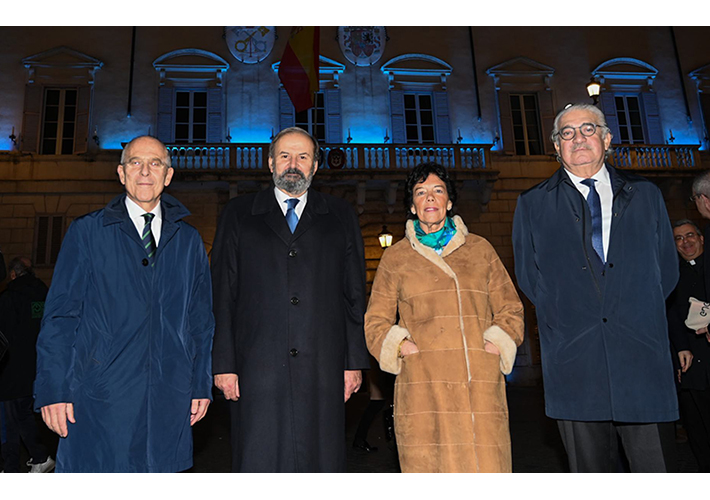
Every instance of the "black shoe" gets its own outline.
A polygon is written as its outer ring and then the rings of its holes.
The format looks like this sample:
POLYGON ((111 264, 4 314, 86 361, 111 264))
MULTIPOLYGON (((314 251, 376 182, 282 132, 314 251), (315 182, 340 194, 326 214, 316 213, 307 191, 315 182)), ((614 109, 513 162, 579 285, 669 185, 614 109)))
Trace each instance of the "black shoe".
POLYGON ((368 453, 373 452, 378 450, 378 447, 374 447, 369 445, 369 444, 365 439, 361 438, 355 438, 352 447, 355 449, 363 451, 368 453))

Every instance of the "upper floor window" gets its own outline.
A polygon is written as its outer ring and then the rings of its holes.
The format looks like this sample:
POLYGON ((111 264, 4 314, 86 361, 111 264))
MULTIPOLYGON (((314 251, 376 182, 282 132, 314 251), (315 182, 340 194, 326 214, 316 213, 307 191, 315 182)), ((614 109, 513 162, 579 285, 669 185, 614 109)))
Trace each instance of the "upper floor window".
POLYGON ((612 144, 661 144, 665 143, 657 96, 653 89, 653 84, 658 73, 657 69, 641 60, 630 58, 615 58, 601 64, 593 70, 592 75, 601 85, 600 104, 612 136, 612 144))
POLYGON ((326 142, 326 119, 325 96, 323 91, 316 93, 316 105, 312 108, 301 112, 295 113, 295 126, 304 129, 316 138, 320 142, 326 142))
MULTIPOLYGON (((339 84, 339 77, 344 71, 345 65, 320 55, 319 60, 319 90, 316 94, 315 106, 307 110, 297 113, 285 89, 281 86, 279 90, 279 130, 295 126, 302 128, 312 134, 320 143, 329 144, 338 144, 343 142, 341 104, 341 100, 339 84)), ((280 61, 272 65, 273 72, 277 73, 280 65, 280 61)))
POLYGON ((174 143, 191 144, 220 143, 225 139, 224 106, 222 76, 230 66, 225 60, 213 53, 199 49, 188 48, 178 50, 162 55, 153 62, 153 66, 159 72, 160 82, 158 94, 157 137, 166 144, 174 143))
POLYGON ((207 143, 207 92, 203 90, 176 90, 175 95, 174 136, 174 142, 179 143, 207 143))
POLYGON ((424 144, 435 143, 434 123, 432 95, 429 93, 410 93, 404 92, 404 112, 406 132, 406 143, 424 144))
POLYGON ((525 57, 518 57, 489 68, 487 72, 494 80, 497 99, 500 129, 496 139, 500 139, 500 145, 505 153, 513 155, 545 155, 554 153, 554 145, 549 139, 552 129, 555 114, 551 83, 555 69, 525 57))
POLYGON ((90 118, 94 72, 104 65, 101 61, 66 47, 62 47, 22 59, 27 72, 20 151, 50 155, 66 155, 88 152, 90 125, 90 118))
POLYGON ((542 140, 539 111, 536 94, 509 94, 513 132, 513 136, 516 155, 540 155, 544 154, 544 150, 542 140))
POLYGON ((77 89, 64 89, 46 88, 45 93, 42 127, 41 154, 74 154, 74 136, 76 121, 77 89))
POLYGON ((442 60, 425 54, 405 54, 394 58, 385 63, 381 69, 388 77, 390 93, 391 142, 398 144, 451 144, 451 126, 449 112, 448 94, 446 90, 446 80, 452 71, 452 67, 442 60))

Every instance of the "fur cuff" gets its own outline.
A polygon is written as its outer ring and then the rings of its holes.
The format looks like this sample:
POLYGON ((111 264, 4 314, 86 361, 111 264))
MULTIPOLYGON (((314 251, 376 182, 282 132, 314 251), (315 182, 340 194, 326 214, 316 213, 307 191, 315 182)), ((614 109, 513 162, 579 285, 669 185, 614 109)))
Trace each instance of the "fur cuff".
POLYGON ((380 367, 383 371, 397 375, 401 372, 402 361, 398 354, 398 348, 403 339, 407 338, 411 338, 407 329, 401 327, 397 325, 393 325, 387 334, 382 344, 380 355, 380 367))
POLYGON ((515 343, 505 331, 496 325, 491 325, 483 334, 484 341, 492 342, 500 351, 500 368, 502 373, 506 375, 510 374, 512 371, 517 351, 517 347, 515 343))

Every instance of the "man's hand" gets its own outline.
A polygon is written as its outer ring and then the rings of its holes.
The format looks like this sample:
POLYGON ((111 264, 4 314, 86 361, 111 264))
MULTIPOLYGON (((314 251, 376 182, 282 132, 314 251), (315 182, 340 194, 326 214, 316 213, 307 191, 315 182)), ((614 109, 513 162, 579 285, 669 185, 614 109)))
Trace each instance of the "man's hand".
POLYGON ((685 373, 691 366, 693 358, 693 353, 689 350, 678 351, 678 355, 682 372, 685 373))
POLYGON ((704 327, 695 331, 696 334, 699 335, 705 334, 706 336, 708 333, 708 327, 704 327))
POLYGON ((486 352, 500 356, 500 352, 496 345, 488 341, 484 341, 484 349, 486 352))
POLYGON ((62 437, 67 437, 68 433, 68 429, 67 420, 72 423, 76 423, 74 416, 73 403, 55 403, 41 408, 41 414, 44 421, 48 428, 62 437))
POLYGON ((223 374, 218 374, 214 376, 214 383, 216 387, 222 391, 227 400, 237 401, 240 396, 238 381, 238 375, 233 373, 227 373, 223 374))
POLYGON ((345 370, 344 375, 344 400, 346 403, 353 393, 358 391, 362 383, 362 372, 359 370, 345 370))
POLYGON ((210 399, 193 399, 192 402, 191 407, 190 424, 191 426, 202 419, 206 415, 207 409, 210 403, 210 399))

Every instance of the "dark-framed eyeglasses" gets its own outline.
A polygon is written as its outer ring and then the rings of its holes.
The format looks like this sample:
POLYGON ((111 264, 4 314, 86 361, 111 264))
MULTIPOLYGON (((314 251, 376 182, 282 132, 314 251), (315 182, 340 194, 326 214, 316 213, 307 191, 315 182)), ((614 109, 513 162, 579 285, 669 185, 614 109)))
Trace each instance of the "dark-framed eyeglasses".
POLYGON ((579 130, 582 136, 589 137, 594 135, 598 127, 604 127, 601 125, 590 123, 584 123, 578 127, 566 126, 559 130, 557 134, 560 138, 566 141, 572 140, 576 135, 576 131, 579 130))
POLYGON ((691 202, 695 202, 696 200, 702 196, 702 194, 694 194, 690 196, 689 199, 691 202))

